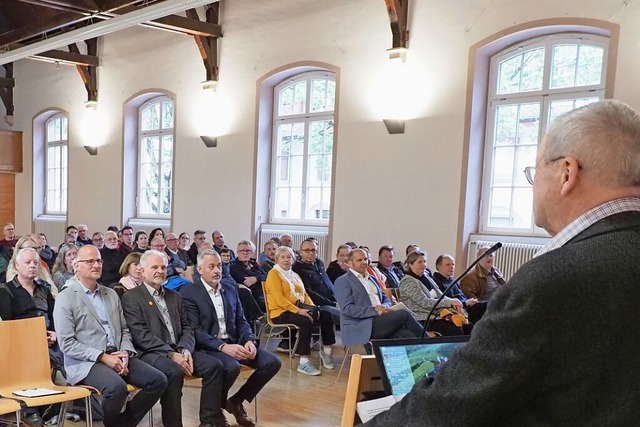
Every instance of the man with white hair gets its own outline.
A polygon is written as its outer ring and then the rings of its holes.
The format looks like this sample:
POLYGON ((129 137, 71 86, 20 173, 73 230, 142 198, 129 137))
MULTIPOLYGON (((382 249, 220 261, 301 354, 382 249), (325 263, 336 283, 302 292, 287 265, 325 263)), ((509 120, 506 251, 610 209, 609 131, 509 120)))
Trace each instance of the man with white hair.
POLYGON ((103 262, 102 270, 101 283, 106 286, 110 286, 118 282, 121 278, 119 270, 124 260, 127 255, 127 251, 120 248, 118 248, 118 240, 116 232, 110 231, 105 232, 105 238, 104 247, 100 251, 103 262))
POLYGON ((87 225, 83 224, 81 224, 76 227, 78 228, 77 229, 76 246, 80 247, 84 245, 93 245, 93 240, 89 237, 89 233, 87 225))
POLYGON ((404 426, 450 425, 455 426, 607 425, 616 426, 636 425, 640 411, 640 390, 638 386, 640 325, 630 313, 637 312, 638 280, 640 274, 640 116, 628 106, 613 100, 591 103, 556 118, 538 147, 535 165, 525 168, 526 179, 533 185, 533 205, 536 225, 545 229, 553 238, 535 257, 522 266, 509 281, 495 292, 481 321, 474 328, 469 342, 450 357, 433 378, 424 378, 416 383, 410 393, 388 411, 378 415, 365 426, 389 426, 401 420, 404 426))

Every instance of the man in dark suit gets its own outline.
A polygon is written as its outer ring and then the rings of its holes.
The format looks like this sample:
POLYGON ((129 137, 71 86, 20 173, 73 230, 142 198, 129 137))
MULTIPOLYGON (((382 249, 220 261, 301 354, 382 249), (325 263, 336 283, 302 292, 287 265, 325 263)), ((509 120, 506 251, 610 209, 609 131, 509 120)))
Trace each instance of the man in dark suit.
POLYGON ((398 288, 400 280, 404 277, 404 273, 401 268, 397 267, 394 263, 394 249, 392 246, 384 245, 380 247, 378 254, 378 262, 377 267, 379 270, 387 279, 385 283, 387 288, 398 288))
POLYGON ((367 274, 368 257, 365 251, 361 249, 355 249, 348 254, 349 271, 336 279, 335 290, 340 310, 342 338, 343 345, 357 345, 366 344, 372 339, 397 338, 414 338, 420 336, 422 329, 420 325, 409 311, 405 310, 390 311, 391 303, 373 279, 367 274))
POLYGON ((256 424, 247 414, 243 406, 244 401, 251 402, 272 377, 276 375, 281 365, 280 359, 271 353, 257 348, 255 344, 256 339, 249 324, 245 318, 236 288, 233 284, 221 282, 222 273, 221 256, 214 250, 205 250, 198 255, 198 269, 201 278, 198 282, 183 286, 180 291, 186 303, 191 323, 195 330, 196 348, 205 352, 220 360, 224 367, 223 402, 240 372, 240 363, 256 369, 236 394, 227 400, 225 409, 234 415, 239 425, 247 427, 252 427, 256 424))
POLYGON ((144 283, 125 293, 122 299, 124 314, 131 331, 132 340, 142 359, 164 373, 167 378, 168 385, 160 400, 162 408, 162 419, 165 427, 182 427, 181 399, 184 377, 194 375, 202 378, 202 389, 200 403, 200 427, 229 426, 221 410, 221 402, 223 378, 221 361, 203 352, 195 350, 195 341, 194 332, 190 325, 186 308, 180 294, 162 286, 166 279, 167 259, 165 254, 156 250, 148 250, 141 257, 140 264, 143 270, 144 283))
POLYGON ((419 381, 407 395, 387 412, 376 416, 367 426, 386 426, 399 420, 406 426, 449 425, 529 426, 534 425, 612 426, 635 425, 640 414, 640 390, 636 373, 640 371, 640 343, 636 338, 640 333, 640 324, 628 315, 637 312, 640 268, 640 116, 629 107, 612 99, 591 104, 556 118, 538 148, 535 167, 525 168, 526 177, 533 185, 535 223, 554 236, 535 258, 522 266, 493 296, 481 321, 474 327, 470 342, 454 354, 435 377, 419 381))

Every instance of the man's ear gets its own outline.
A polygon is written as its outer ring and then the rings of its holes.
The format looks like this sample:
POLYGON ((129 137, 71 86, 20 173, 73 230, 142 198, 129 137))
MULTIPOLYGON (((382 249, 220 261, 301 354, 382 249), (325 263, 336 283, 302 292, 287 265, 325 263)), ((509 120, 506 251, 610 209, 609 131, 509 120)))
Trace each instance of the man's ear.
POLYGON ((580 166, 578 160, 573 157, 567 156, 562 161, 561 180, 562 178, 561 189, 561 195, 564 196, 568 195, 571 191, 575 189, 579 182, 579 176, 580 166))

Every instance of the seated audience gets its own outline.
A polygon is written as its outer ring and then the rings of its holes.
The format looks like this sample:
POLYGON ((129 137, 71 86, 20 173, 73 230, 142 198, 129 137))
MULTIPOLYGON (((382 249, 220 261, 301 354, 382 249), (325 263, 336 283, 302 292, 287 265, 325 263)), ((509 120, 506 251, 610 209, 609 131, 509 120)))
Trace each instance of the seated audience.
POLYGON ((120 231, 117 226, 113 225, 111 225, 107 227, 107 231, 112 231, 116 233, 116 234, 120 231))
POLYGON ((351 251, 351 247, 346 244, 341 244, 337 249, 336 256, 336 260, 330 262, 326 270, 327 275, 333 284, 336 279, 347 272, 349 268, 348 263, 348 255, 351 251))
POLYGON ((56 252, 48 245, 47 236, 43 233, 39 233, 38 235, 40 238, 42 248, 39 253, 41 260, 45 262, 48 266, 51 271, 55 262, 56 256, 56 252))
POLYGON ((6 223, 3 227, 4 238, 0 242, 0 247, 4 247, 13 248, 16 246, 17 241, 17 237, 15 233, 15 226, 11 223, 6 223))
POLYGON ((101 232, 94 232, 92 236, 92 244, 98 248, 100 251, 104 246, 104 234, 101 232))
POLYGON ((59 251, 52 271, 53 275, 53 283, 59 291, 63 290, 67 281, 74 276, 73 262, 76 257, 78 248, 74 245, 70 244, 64 244, 59 251))
POLYGON ((190 244, 190 237, 188 233, 186 232, 182 232, 179 236, 179 247, 181 250, 188 251, 190 244))
POLYGON ((119 282, 114 285, 113 288, 121 299, 126 290, 127 291, 140 285, 143 281, 142 270, 140 263, 141 253, 133 252, 126 256, 119 270, 120 278, 119 282))
POLYGON ((280 244, 280 246, 286 246, 292 248, 293 242, 292 236, 289 234, 283 234, 279 236, 280 244))
MULTIPOLYGON (((13 255, 8 265, 6 275, 6 282, 10 282, 18 272, 15 265, 15 258, 18 251, 25 248, 32 248, 38 252, 41 250, 41 245, 39 237, 36 235, 23 236, 18 239, 13 255)), ((53 284, 53 280, 50 274, 48 267, 45 262, 39 260, 38 278, 47 286, 55 298, 57 294, 57 288, 53 284)))
POLYGON ((121 235, 122 239, 119 244, 118 249, 122 250, 125 254, 125 255, 129 253, 133 250, 135 246, 134 241, 134 233, 133 228, 129 226, 124 226, 121 231, 121 235))
MULTIPOLYGON (((340 314, 338 308, 333 284, 326 273, 324 264, 318 256, 318 247, 317 242, 313 239, 305 239, 300 246, 300 256, 293 265, 292 269, 302 280, 306 291, 313 302, 313 304, 319 307, 321 311, 329 314, 336 325, 340 325, 340 314)), ((331 341, 336 340, 333 337, 331 341)), ((330 332, 333 333, 333 328, 330 332)))
POLYGON ((278 238, 272 238, 265 243, 264 248, 264 252, 260 254, 259 263, 264 270, 267 274, 272 269, 275 264, 275 253, 279 245, 274 239, 278 238))
POLYGON ((77 238, 79 233, 77 227, 73 225, 69 225, 66 229, 66 235, 70 235, 73 236, 74 240, 72 243, 77 244, 77 238))
POLYGON ((54 309, 54 318, 58 342, 64 355, 64 362, 68 383, 72 385, 86 385, 98 389, 102 395, 103 427, 135 427, 159 399, 167 385, 167 379, 164 374, 136 357, 137 353, 131 341, 131 335, 123 314, 119 298, 114 291, 99 284, 102 264, 99 251, 93 245, 85 245, 79 249, 74 265, 76 276, 70 280, 65 291, 58 295, 54 309), (140 390, 128 401, 127 383, 137 386, 140 390))
MULTIPOLYGON (((468 298, 475 298, 481 301, 489 301, 496 290, 506 283, 501 273, 494 265, 494 254, 485 257, 461 280, 462 290, 468 298)), ((480 247, 477 252, 478 257, 484 254, 490 247, 480 247)))
POLYGON ((193 242, 188 250, 188 254, 192 264, 196 266, 199 246, 206 242, 206 238, 205 231, 201 230, 196 230, 193 234, 193 242))
POLYGON ((379 271, 386 277, 385 285, 389 288, 398 288, 400 281, 404 275, 402 269, 394 265, 394 248, 391 246, 385 245, 380 247, 378 254, 378 262, 377 266, 379 271))
POLYGON ((135 235, 135 246, 132 251, 136 252, 143 253, 148 249, 148 244, 149 242, 147 234, 145 231, 138 231, 135 235))
POLYGON ((183 266, 182 269, 181 274, 183 273, 187 266, 191 265, 187 252, 179 248, 179 241, 174 233, 168 233, 165 241, 166 247, 165 252, 170 258, 170 263, 174 265, 183 266))
POLYGON ((89 236, 88 227, 84 224, 80 224, 77 228, 76 247, 80 247, 84 245, 92 245, 93 243, 92 239, 89 236))
MULTIPOLYGON (((231 257, 231 262, 235 261, 236 255, 226 244, 225 246, 224 234, 220 231, 217 230, 212 233, 213 246, 213 250, 214 248, 219 254, 222 249, 229 249, 231 257)), ((254 252, 255 254, 255 247, 254 252)))
MULTIPOLYGON (((409 254, 406 261, 405 274, 399 285, 401 301, 413 312, 418 320, 425 324, 428 314, 434 306, 441 293, 437 285, 430 277, 425 274, 427 259, 426 254, 421 251, 416 251, 409 254)), ((457 314, 464 315, 462 302, 457 299, 445 296, 432 315, 428 331, 438 333, 442 335, 463 335, 470 332, 470 327, 465 330, 461 325, 457 325, 453 322, 452 315, 457 314)))
POLYGON ((239 425, 252 427, 256 424, 247 414, 243 405, 244 401, 251 402, 272 377, 276 375, 281 365, 280 360, 274 355, 257 347, 256 343, 257 339, 246 319, 234 283, 222 283, 221 260, 220 256, 215 250, 207 250, 198 255, 198 269, 201 275, 201 281, 181 287, 180 292, 184 299, 191 323, 195 330, 196 348, 222 361, 224 376, 222 394, 222 403, 226 402, 225 409, 234 415, 239 425), (241 364, 256 369, 233 396, 227 399, 229 390, 239 375, 241 364))
MULTIPOLYGON (((297 371, 303 374, 315 376, 321 373, 311 362, 309 358, 311 350, 310 344, 314 320, 311 311, 298 305, 313 306, 313 302, 307 293, 301 278, 291 269, 295 255, 292 249, 286 246, 280 246, 276 252, 276 264, 268 275, 265 287, 269 304, 269 310, 267 314, 274 323, 290 323, 299 326, 299 335, 296 353, 300 355, 300 360, 297 371)), ((322 363, 328 369, 333 369, 332 352, 332 346, 335 342, 332 319, 324 313, 319 319, 324 348, 320 353, 322 363)))
MULTIPOLYGON (((386 283, 386 278, 377 268, 372 265, 371 260, 370 249, 366 246, 360 246, 359 248, 365 251, 367 258, 367 272, 370 276, 370 277, 376 281, 379 287, 383 290, 387 290, 386 283)), ((395 300, 390 301, 395 305, 395 300)))
MULTIPOLYGON (((231 253, 229 249, 223 249, 218 253, 221 257, 222 263, 222 272, 223 278, 227 278, 232 279, 230 271, 231 265, 231 253)), ((211 250, 213 248, 212 244, 211 246, 211 250)))
MULTIPOLYGON (((140 355, 140 359, 164 373, 168 384, 160 399, 162 410, 163 426, 182 426, 182 408, 181 404, 182 390, 185 376, 197 376, 202 378, 199 419, 202 426, 229 426, 220 408, 224 407, 222 400, 223 376, 222 362, 212 356, 195 348, 194 330, 190 324, 186 307, 180 294, 163 286, 166 278, 167 258, 164 253, 151 248, 142 255, 140 261, 143 277, 143 284, 125 293, 122 298, 124 314, 131 331, 132 340, 140 355)), ((153 241, 163 240, 160 236, 153 241)))
MULTIPOLYGON (((13 320, 37 317, 44 317, 47 333, 47 342, 49 346, 49 355, 52 368, 59 370, 64 374, 64 367, 63 356, 57 343, 53 319, 54 299, 47 286, 36 278, 40 262, 38 253, 33 248, 25 248, 18 251, 16 258, 17 273, 11 282, 0 285, 0 317, 4 320, 13 320)), ((39 408, 24 408, 25 424, 30 425, 42 425, 42 414, 39 408)), ((7 352, 10 344, 5 343, 7 352)))
MULTIPOLYGON (((436 271, 432 278, 439 288, 442 293, 447 287, 453 283, 455 270, 455 261, 452 255, 445 254, 439 256, 436 260, 436 271)), ((486 310, 487 302, 480 302, 475 298, 467 298, 457 283, 449 290, 447 296, 460 300, 463 304, 464 309, 466 310, 469 316, 469 321, 474 324, 480 320, 486 310)))
MULTIPOLYGON (((391 303, 379 286, 376 281, 369 277, 367 270, 368 265, 366 252, 361 249, 354 249, 349 254, 349 271, 337 279, 335 286, 336 295, 341 315, 341 324, 342 344, 346 346, 368 344, 371 339, 398 338, 408 338, 419 337, 422 332, 422 328, 411 313, 406 310, 390 311, 391 303)), ((365 347, 369 353, 371 348, 366 345, 365 347)))
POLYGON ((105 234, 105 245, 100 251, 103 262, 102 273, 100 281, 105 286, 111 286, 118 282, 121 276, 119 272, 123 261, 129 252, 124 243, 119 249, 118 246, 117 233, 108 230, 105 234))
POLYGON ((162 253, 167 257, 166 281, 164 285, 166 287, 173 290, 178 290, 182 285, 190 283, 190 281, 182 277, 186 267, 179 259, 175 259, 169 256, 166 251, 166 246, 163 237, 155 237, 151 242, 150 250, 152 249, 162 253))
POLYGON ((154 238, 159 236, 160 237, 164 240, 166 240, 164 232, 162 228, 154 228, 150 233, 148 237, 148 242, 151 242, 154 238))
POLYGON ((254 298, 263 312, 265 311, 264 297, 262 289, 262 282, 266 280, 267 274, 257 263, 255 259, 255 244, 247 240, 243 240, 237 245, 238 258, 231 261, 230 272, 232 277, 237 283, 248 287, 251 291, 254 298))

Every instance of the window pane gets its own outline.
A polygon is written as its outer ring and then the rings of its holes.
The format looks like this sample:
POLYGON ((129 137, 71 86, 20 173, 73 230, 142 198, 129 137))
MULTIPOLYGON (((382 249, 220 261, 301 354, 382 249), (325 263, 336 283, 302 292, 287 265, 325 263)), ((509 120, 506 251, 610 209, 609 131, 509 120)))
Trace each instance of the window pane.
POLYGON ((496 147, 494 153, 494 158, 493 177, 492 186, 511 186, 513 177, 514 147, 496 147))
POLYGON ((293 112, 293 87, 290 86, 285 88, 280 91, 279 100, 278 116, 291 115, 293 112))
POLYGON ((523 92, 538 90, 542 90, 543 85, 544 65, 544 58, 545 48, 539 48, 523 53, 523 61, 521 82, 520 91, 523 92))
POLYGON ((149 188, 145 189, 143 188, 140 192, 140 214, 151 215, 159 213, 158 204, 158 193, 157 189, 153 189, 149 188))
POLYGON ((571 99, 551 101, 549 104, 549 119, 548 126, 550 126, 557 117, 563 114, 572 110, 591 103, 599 101, 599 97, 592 97, 588 98, 571 99))
POLYGON ((59 200, 55 193, 57 193, 53 190, 49 190, 48 192, 47 190, 47 208, 46 208, 48 212, 56 212, 57 210, 57 201, 59 200))
POLYGON ((332 152, 333 136, 333 120, 327 120, 325 121, 319 121, 311 122, 310 127, 310 154, 319 154, 325 152, 332 152))
POLYGON ((537 145, 540 125, 540 112, 541 108, 539 103, 533 103, 529 104, 521 104, 519 108, 518 133, 518 137, 516 141, 517 145, 522 145, 526 144, 537 145))
POLYGON ((290 188, 290 211, 289 218, 301 219, 302 217, 301 209, 302 209, 302 188, 290 188))
POLYGON ((304 160, 303 156, 290 156, 290 162, 291 166, 289 172, 289 185, 294 186, 302 186, 303 174, 304 160))
POLYGON ((63 191, 66 191, 68 188, 68 170, 67 168, 63 168, 61 171, 61 188, 59 188, 63 191))
POLYGON ((67 145, 63 145, 61 148, 61 165, 63 168, 67 168, 68 166, 68 147, 67 145))
POLYGON ((518 92, 520 87, 520 74, 522 59, 522 55, 517 55, 499 63, 499 73, 497 91, 498 94, 513 93, 518 92))
POLYGON ((66 117, 62 117, 61 120, 61 139, 63 140, 67 140, 68 138, 68 120, 66 117))
POLYGON ((54 169, 48 169, 47 172, 47 191, 52 191, 57 189, 56 185, 55 184, 55 180, 56 170, 54 169))
POLYGON ((55 119, 50 121, 49 122, 47 126, 47 142, 58 141, 60 140, 60 133, 59 120, 55 119))
POLYGON ((510 210, 511 200, 511 188, 493 188, 491 192, 491 198, 489 220, 489 225, 496 227, 507 227, 511 225, 511 214, 510 210))
POLYGON ((602 79, 602 72, 604 49, 600 47, 580 45, 579 49, 576 81, 576 85, 580 86, 587 85, 596 85, 601 83, 602 79))
POLYGON ((161 199, 162 207, 161 213, 164 215, 169 215, 171 212, 171 190, 172 189, 168 188, 162 190, 162 195, 161 199))
POLYGON ((167 135, 162 137, 162 162, 172 163, 173 159, 173 135, 167 135))
POLYGON ((309 188, 307 192, 306 205, 307 205, 306 212, 306 219, 319 219, 320 213, 323 210, 321 188, 309 188), (316 211, 318 212, 319 216, 316 216, 316 211))
POLYGON ((520 188, 514 188, 513 193, 512 222, 511 226, 521 228, 529 228, 532 226, 533 206, 533 192, 531 186, 520 188))
MULTIPOLYGON (((537 146, 519 146, 516 148, 515 155, 514 180, 513 185, 519 186, 530 187, 530 185, 526 179, 524 172, 525 167, 534 166, 537 152, 537 146)), ((528 209, 532 209, 532 204, 528 209)))
POLYGON ((170 129, 174 127, 174 113, 173 109, 174 105, 172 100, 168 100, 163 102, 162 106, 163 110, 163 114, 162 127, 164 129, 170 129))
POLYGON ((278 127, 278 136, 277 140, 278 142, 278 146, 277 153, 284 155, 288 155, 291 153, 292 131, 292 124, 279 124, 278 127))
POLYGON ((291 128, 292 138, 293 139, 292 144, 292 155, 300 155, 304 154, 304 150, 305 140, 304 141, 305 123, 293 123, 291 128))
POLYGON ((160 128, 160 124, 159 120, 160 116, 160 103, 154 103, 147 106, 142 110, 141 117, 141 130, 144 131, 153 130, 157 130, 160 128))
POLYGON ((170 189, 172 185, 172 165, 170 164, 166 164, 166 163, 162 165, 162 188, 165 189, 170 189))
POLYGON ((158 163, 159 159, 159 137, 155 136, 153 137, 143 138, 141 142, 141 163, 158 163))
POLYGON ((335 81, 324 79, 314 79, 312 82, 311 105, 310 110, 312 112, 333 111, 335 103, 335 81))
POLYGON ((290 210, 289 193, 289 188, 277 188, 276 191, 276 199, 274 217, 279 218, 288 218, 290 210))
POLYGON ((278 177, 278 184, 282 185, 283 184, 288 184, 289 178, 289 166, 290 164, 288 156, 278 156, 276 176, 278 177))
POLYGON ((306 112, 306 92, 307 84, 306 80, 295 83, 294 90, 293 113, 296 114, 302 114, 306 112))
POLYGON ((497 107, 496 112, 495 135, 494 146, 507 145, 514 145, 517 133, 518 105, 503 105, 497 107))
POLYGON ((140 188, 159 188, 158 164, 142 164, 140 168, 140 188))
POLYGON ((553 47, 553 52, 551 74, 551 79, 550 88, 563 88, 575 86, 575 82, 578 45, 558 45, 553 47))

